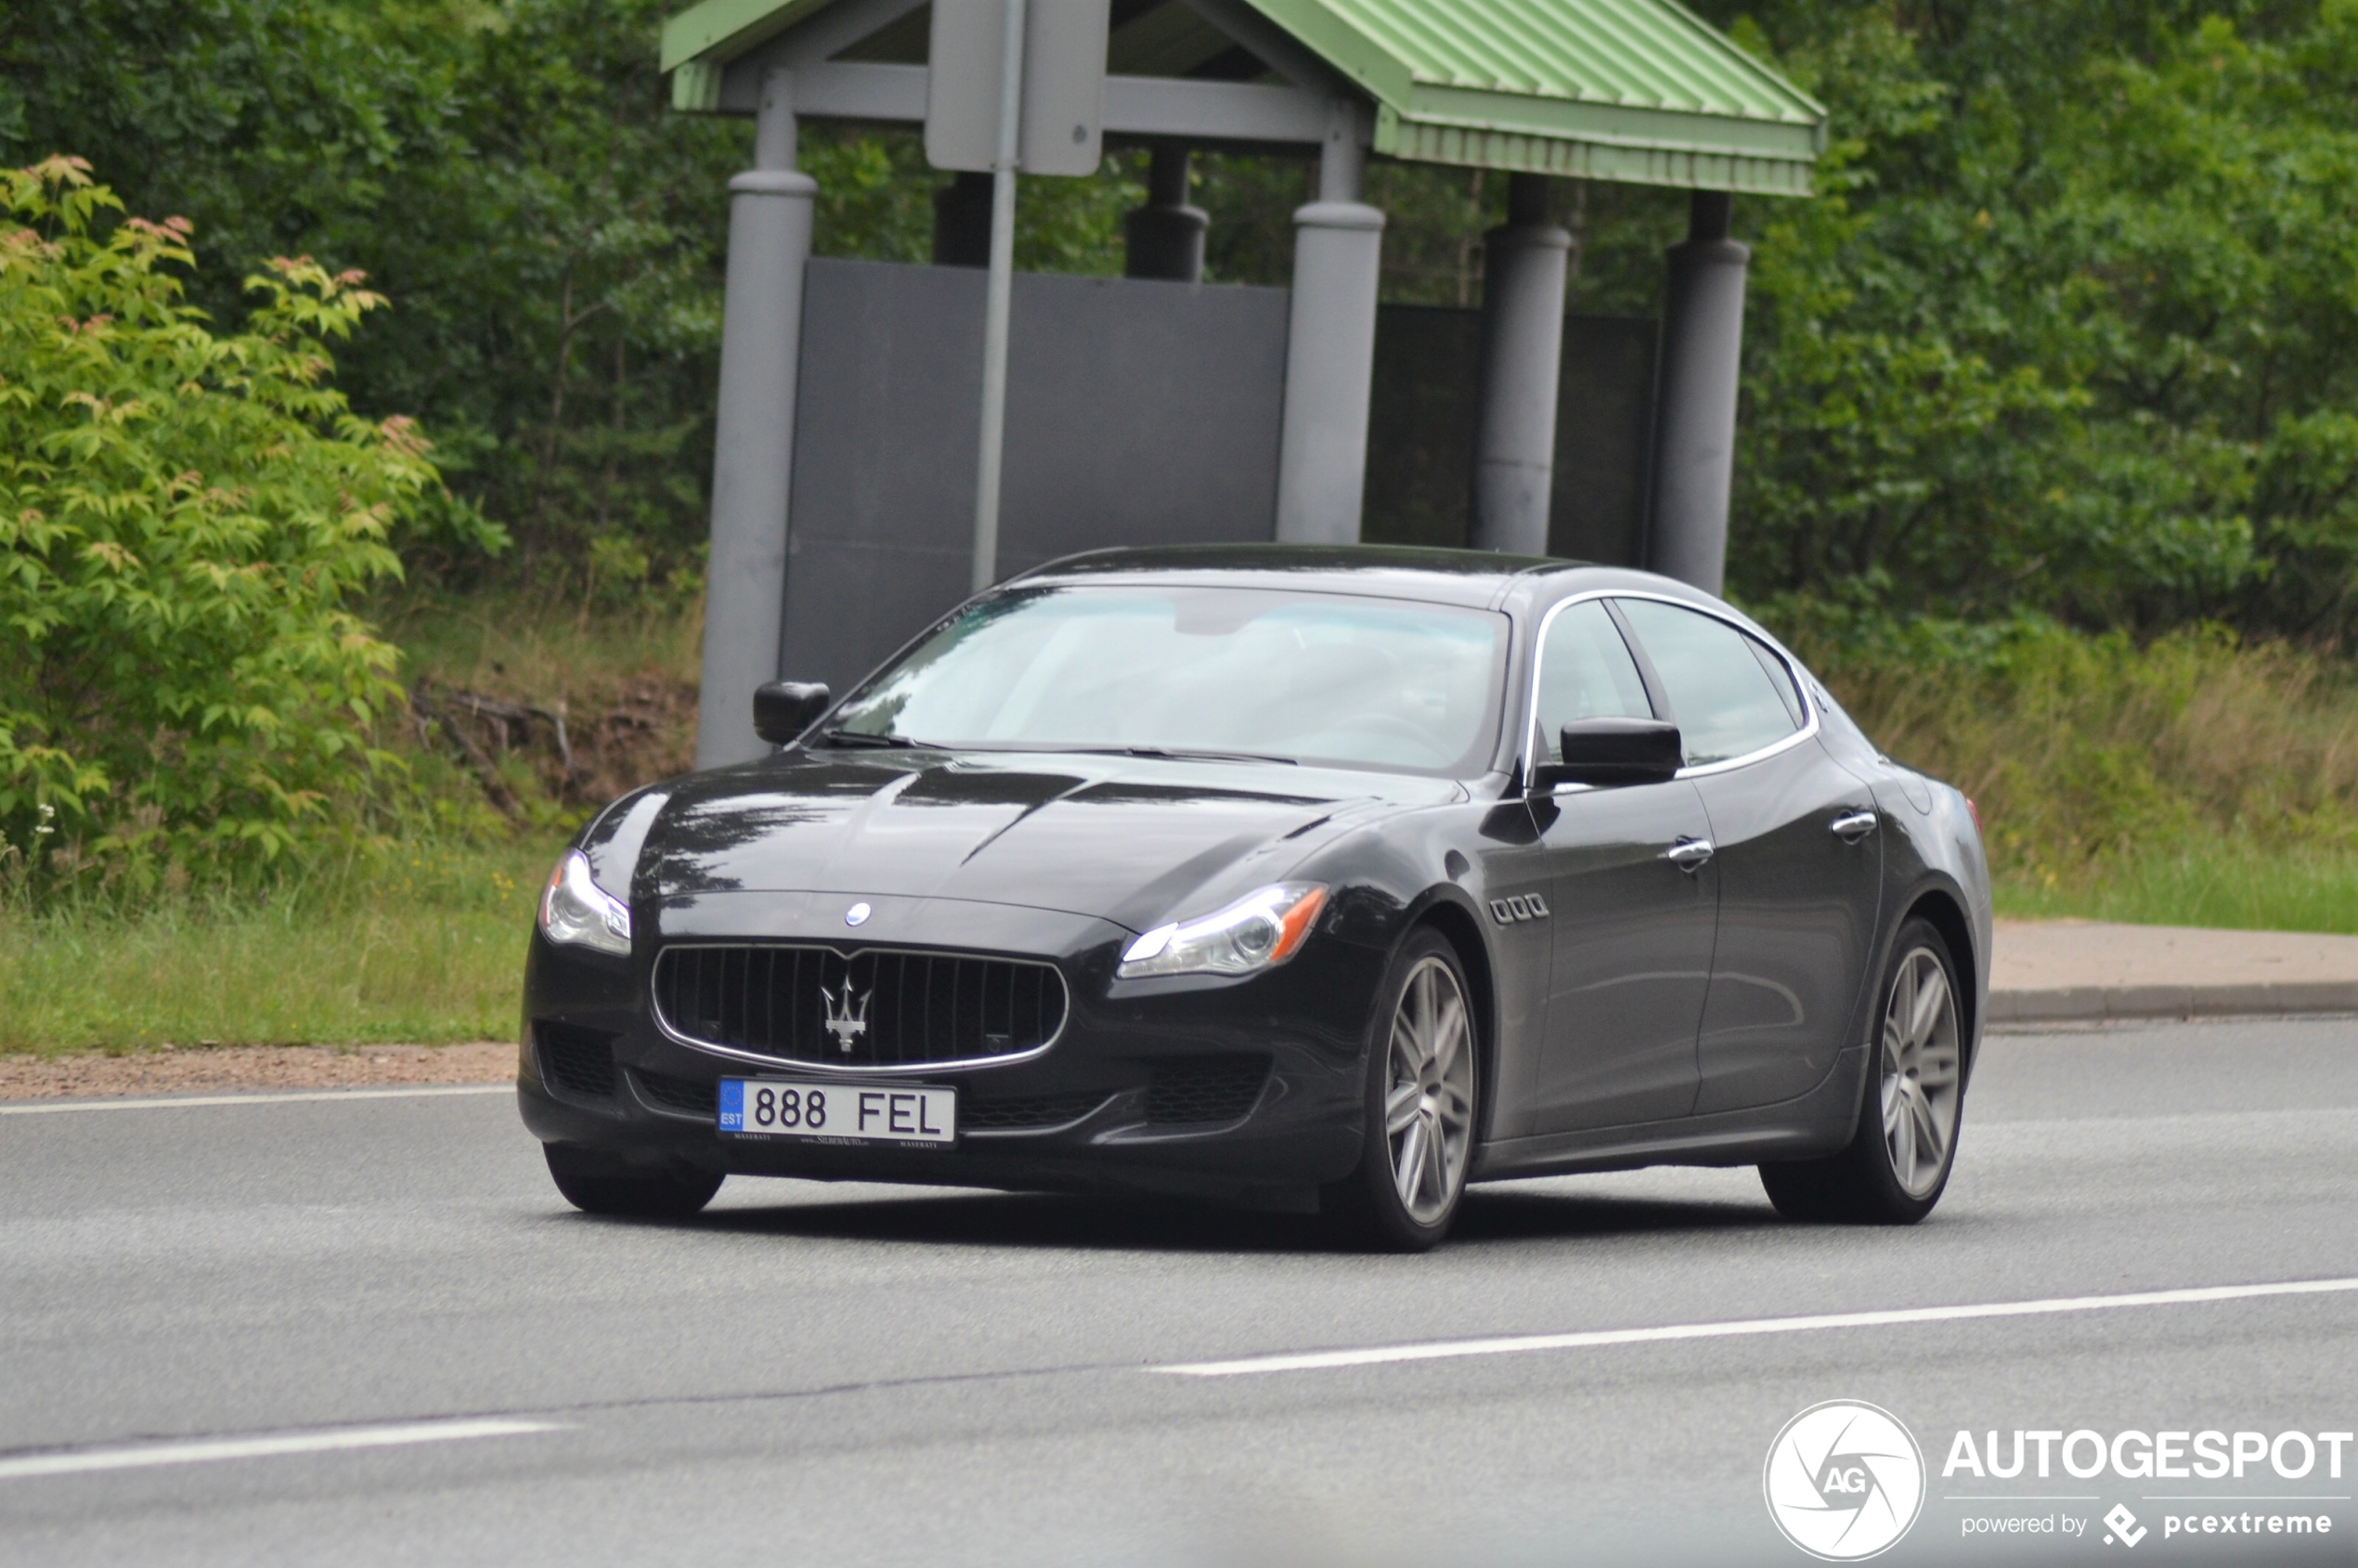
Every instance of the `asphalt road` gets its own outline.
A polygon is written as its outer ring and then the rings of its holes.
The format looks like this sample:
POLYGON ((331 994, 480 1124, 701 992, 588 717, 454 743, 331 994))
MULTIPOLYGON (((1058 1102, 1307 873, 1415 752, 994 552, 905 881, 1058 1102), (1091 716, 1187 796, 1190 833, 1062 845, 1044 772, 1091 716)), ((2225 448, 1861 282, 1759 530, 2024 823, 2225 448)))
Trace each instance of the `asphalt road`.
POLYGON ((2342 1290, 1600 1343, 1201 1377, 1150 1368, 1288 1353, 2358 1277, 2358 1023, 2322 1019, 1992 1038, 1973 1091, 1958 1174, 1934 1220, 1910 1232, 1806 1228, 1778 1221, 1748 1172, 1652 1172, 1481 1188, 1447 1249, 1413 1260, 1329 1252, 1300 1221, 994 1195, 733 1180, 701 1221, 666 1226, 590 1220, 562 1206, 505 1097, 472 1094, 0 1115, 0 1562, 14 1563, 1339 1563, 1806 1562, 1773 1532, 1760 1492, 1764 1455, 1788 1419, 1824 1399, 1872 1400, 1911 1427, 1934 1469, 1921 1519, 1885 1562, 2112 1559, 2100 1515, 2123 1501, 2145 1521, 2137 1561, 2292 1562, 2257 1544, 2164 1538, 2156 1515, 2189 1490, 2331 1517, 2303 1561, 2358 1562, 2358 1485, 2324 1475, 2190 1486, 2117 1479, 1979 1484, 1938 1473, 1957 1429, 2348 1431, 2358 1419, 2358 1293, 2342 1290), (1965 1538, 1964 1521, 2014 1513, 2098 1520, 2078 1537, 1965 1538), (2035 1503, 1953 1502, 1964 1493, 2041 1495, 2035 1503))

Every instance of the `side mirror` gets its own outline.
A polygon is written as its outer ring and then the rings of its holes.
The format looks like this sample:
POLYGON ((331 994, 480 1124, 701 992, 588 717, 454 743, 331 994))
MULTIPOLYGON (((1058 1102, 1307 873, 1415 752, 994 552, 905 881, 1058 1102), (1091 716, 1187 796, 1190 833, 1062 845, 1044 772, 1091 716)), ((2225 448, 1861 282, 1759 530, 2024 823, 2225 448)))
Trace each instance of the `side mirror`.
POLYGON ((792 743, 827 710, 832 701, 830 689, 824 684, 775 681, 758 686, 753 699, 754 727, 760 739, 779 746, 792 743))
POLYGON ((1560 732, 1561 761, 1542 763, 1532 769, 1532 789, 1540 793, 1565 782, 1604 786, 1662 782, 1673 778, 1684 764, 1681 736, 1676 724, 1655 719, 1594 719, 1563 725, 1560 732))

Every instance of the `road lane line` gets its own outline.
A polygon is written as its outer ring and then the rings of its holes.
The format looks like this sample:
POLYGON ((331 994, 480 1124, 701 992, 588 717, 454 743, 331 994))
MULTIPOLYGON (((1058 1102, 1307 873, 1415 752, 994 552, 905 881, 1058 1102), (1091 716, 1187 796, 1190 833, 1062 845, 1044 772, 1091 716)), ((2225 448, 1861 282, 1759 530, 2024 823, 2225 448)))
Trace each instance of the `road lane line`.
POLYGON ((175 1096, 83 1101, 66 1100, 26 1103, 0 1104, 0 1116, 246 1105, 512 1094, 515 1086, 512 1082, 494 1084, 361 1089, 306 1092, 175 1096))
POLYGON ((564 1430, 559 1423, 507 1419, 467 1419, 327 1430, 240 1438, 158 1443, 33 1454, 0 1458, 0 1481, 207 1462, 364 1449, 545 1432, 564 1430))
POLYGON ((2315 1280, 2197 1288, 2121 1294, 1678 1325, 1649 1328, 1507 1337, 1255 1356, 1222 1361, 1153 1366, 1145 1370, 1168 1375, 1210 1378, 1326 1369, 1462 1357, 1851 1328, 2066 1314, 2147 1306, 2204 1303, 2273 1297, 2358 1291, 2358 1276, 2315 1280))

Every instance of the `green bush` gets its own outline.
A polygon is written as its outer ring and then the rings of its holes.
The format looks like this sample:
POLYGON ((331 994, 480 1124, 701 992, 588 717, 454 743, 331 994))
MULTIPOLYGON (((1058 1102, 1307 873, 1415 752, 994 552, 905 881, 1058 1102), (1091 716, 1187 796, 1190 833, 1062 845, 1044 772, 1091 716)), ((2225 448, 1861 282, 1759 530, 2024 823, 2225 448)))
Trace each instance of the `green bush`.
POLYGON ((1763 609, 1886 751, 1949 779, 1976 798, 1984 814, 1994 871, 2024 890, 2082 891, 2158 862, 2185 857, 2339 855, 2358 850, 2358 685, 2346 663, 2281 642, 2246 642, 2218 626, 2189 628, 2142 642, 2123 633, 2085 634, 2035 616, 1980 626, 1925 617, 1898 618, 1816 601, 1783 601, 1763 609))
POLYGON ((400 512, 441 487, 424 444, 406 419, 358 419, 331 384, 327 340, 343 338, 380 298, 300 257, 247 281, 260 302, 240 333, 216 336, 170 269, 193 265, 185 221, 117 217, 122 204, 74 159, 0 174, 0 863, 38 889, 74 880, 132 886, 248 873, 351 817, 331 808, 379 788, 394 763, 368 736, 398 694, 395 651, 344 607, 349 595, 400 570, 385 540, 400 512))

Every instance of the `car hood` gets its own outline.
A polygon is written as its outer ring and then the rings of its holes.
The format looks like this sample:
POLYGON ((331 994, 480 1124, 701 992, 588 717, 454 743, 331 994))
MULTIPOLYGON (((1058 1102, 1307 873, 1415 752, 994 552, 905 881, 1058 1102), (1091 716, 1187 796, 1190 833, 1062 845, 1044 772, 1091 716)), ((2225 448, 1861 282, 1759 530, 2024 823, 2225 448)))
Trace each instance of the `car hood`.
POLYGON ((633 898, 668 900, 731 892, 824 892, 861 896, 945 898, 1040 908, 1104 918, 1135 930, 1168 918, 1196 893, 1240 876, 1255 884, 1278 877, 1317 841, 1377 814, 1463 797, 1459 785, 1446 780, 1250 763, 1032 754, 791 752, 759 762, 694 776, 610 812, 628 837, 644 825, 631 886, 633 898))

